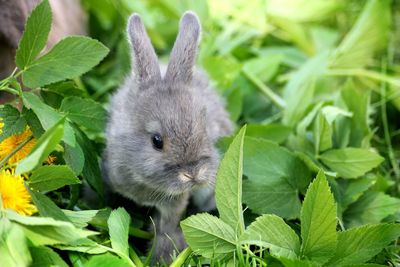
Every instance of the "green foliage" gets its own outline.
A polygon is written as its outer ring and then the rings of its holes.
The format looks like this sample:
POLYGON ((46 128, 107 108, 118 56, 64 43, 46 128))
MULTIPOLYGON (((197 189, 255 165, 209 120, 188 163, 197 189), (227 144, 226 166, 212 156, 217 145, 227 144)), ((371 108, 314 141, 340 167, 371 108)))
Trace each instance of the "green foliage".
POLYGON ((161 61, 165 61, 175 40, 180 16, 186 10, 193 10, 199 15, 203 30, 198 63, 211 78, 210 84, 225 98, 226 108, 239 130, 234 139, 229 137, 220 141, 221 161, 216 178, 216 200, 218 214, 203 213, 183 218, 180 224, 189 247, 176 257, 171 266, 396 266, 400 264, 398 243, 400 206, 399 129, 400 51, 399 2, 386 0, 346 1, 303 0, 159 1, 105 1, 81 0, 88 16, 88 31, 93 38, 78 36, 66 37, 52 47, 45 46, 52 22, 52 13, 48 0, 42 0, 28 18, 15 57, 17 69, 0 82, 0 91, 13 94, 15 99, 0 107, 0 142, 24 131, 33 133, 9 154, 5 156, 0 144, 1 170, 8 169, 24 176, 24 182, 38 211, 34 216, 24 216, 3 208, 0 191, 0 266, 146 266, 148 257, 143 240, 151 239, 149 213, 137 210, 122 202, 130 213, 121 208, 113 210, 104 206, 104 188, 99 161, 105 144, 104 135, 108 98, 129 73, 131 60, 125 31, 127 18, 133 11, 140 14, 161 61), (29 154, 17 163, 9 165, 7 159, 20 151, 30 139, 36 144, 29 154))

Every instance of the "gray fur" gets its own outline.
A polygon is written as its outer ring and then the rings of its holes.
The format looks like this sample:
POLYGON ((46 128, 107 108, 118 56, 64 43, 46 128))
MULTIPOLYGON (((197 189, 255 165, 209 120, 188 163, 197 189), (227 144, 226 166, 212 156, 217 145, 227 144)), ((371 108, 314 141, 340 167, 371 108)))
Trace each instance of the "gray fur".
MULTIPOLYGON (((189 196, 194 189, 203 187, 214 188, 215 176, 219 161, 217 150, 214 146, 218 138, 228 135, 232 132, 232 124, 221 99, 209 86, 207 76, 202 72, 194 68, 200 30, 199 20, 193 12, 186 12, 180 21, 180 31, 173 49, 166 74, 162 75, 152 46, 139 16, 135 14, 129 20, 128 31, 132 45, 133 73, 111 99, 109 123, 106 130, 107 144, 103 159, 108 178, 110 189, 142 205, 153 206, 157 208, 156 229, 157 233, 154 260, 164 259, 168 262, 173 251, 174 243, 179 250, 184 248, 185 244, 179 224, 182 215, 186 208, 189 196), (164 149, 160 152, 153 148, 151 137, 156 131, 164 138, 164 149)), ((213 190, 199 190, 208 194, 208 198, 203 196, 199 198, 206 207, 198 207, 202 209, 210 209, 213 202, 213 190)))

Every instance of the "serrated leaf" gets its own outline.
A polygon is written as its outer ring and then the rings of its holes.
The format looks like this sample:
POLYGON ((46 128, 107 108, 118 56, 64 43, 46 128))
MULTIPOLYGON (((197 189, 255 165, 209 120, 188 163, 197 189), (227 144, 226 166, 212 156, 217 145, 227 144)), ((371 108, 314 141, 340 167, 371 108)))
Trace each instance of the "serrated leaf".
POLYGON ((45 47, 50 30, 52 21, 52 14, 50 6, 48 0, 44 0, 35 7, 32 11, 26 22, 24 32, 19 43, 18 48, 16 52, 16 64, 18 68, 22 70, 35 59, 44 47, 45 47))
POLYGON ((26 126, 26 121, 23 117, 22 118, 20 113, 17 109, 10 105, 5 105, 1 107, 0 108, 0 123, 4 124, 0 131, 0 142, 4 140, 12 135, 18 134, 24 131, 26 126))
POLYGON ((67 185, 80 183, 80 181, 69 167, 65 165, 52 165, 48 166, 42 166, 33 171, 27 182, 29 186, 33 189, 41 192, 44 191, 50 191, 55 190, 64 186, 67 185))
POLYGON ((325 152, 320 156, 320 160, 332 170, 338 173, 339 176, 343 178, 356 178, 362 175, 376 167, 384 160, 378 153, 367 150, 369 149, 353 148, 347 147, 349 148, 337 149, 333 149, 325 152))
POLYGON ((31 171, 42 163, 47 156, 53 151, 56 146, 61 140, 64 130, 63 126, 64 122, 63 118, 52 127, 48 130, 39 138, 28 156, 20 161, 17 166, 16 171, 16 175, 31 171))
POLYGON ((76 143, 74 147, 71 146, 65 143, 64 146, 64 158, 65 162, 69 165, 76 175, 80 175, 82 171, 84 166, 85 161, 85 157, 83 152, 82 149, 78 143, 76 143))
POLYGON ((113 249, 117 252, 124 255, 129 255, 129 246, 128 242, 129 228, 131 218, 124 208, 119 208, 112 211, 108 220, 108 225, 111 243, 113 249))
POLYGON ((390 29, 391 14, 390 9, 390 1, 386 0, 369 0, 366 4, 361 14, 352 28, 338 47, 330 61, 330 66, 333 68, 361 68, 367 64, 376 50, 384 46, 388 38, 388 33, 390 29))
POLYGON ((60 111, 65 113, 70 120, 74 122, 83 127, 96 132, 100 132, 104 131, 107 115, 106 111, 101 104, 90 99, 85 99, 73 96, 71 97, 64 98, 61 104, 60 111))
POLYGON ((366 262, 377 254, 390 243, 395 240, 400 236, 400 225, 396 224, 380 224, 376 225, 368 225, 340 232, 338 236, 338 244, 336 252, 326 266, 341 266, 353 264, 360 264, 366 262))
POLYGON ((275 143, 265 140, 246 137, 244 148, 244 174, 249 178, 243 181, 243 200, 253 212, 261 214, 268 213, 272 213, 285 218, 298 218, 300 214, 300 200, 298 196, 298 192, 306 188, 310 180, 310 173, 304 163, 285 148, 279 146, 275 143))
POLYGON ((390 196, 382 192, 367 191, 367 192, 351 205, 348 208, 345 212, 344 216, 346 224, 350 227, 359 226, 370 223, 378 223, 388 216, 400 211, 400 199, 395 197, 390 196))
POLYGON ((24 84, 32 88, 37 88, 52 83, 76 77, 88 71, 102 60, 107 54, 109 50, 104 45, 97 41, 88 37, 78 36, 71 36, 63 39, 59 42, 45 55, 28 65, 22 76, 24 84))
POLYGON ((301 233, 302 241, 301 254, 311 260, 323 264, 327 262, 332 256, 336 248, 337 241, 336 226, 337 222, 336 219, 337 213, 333 195, 331 191, 323 171, 320 171, 314 181, 310 185, 305 197, 301 211, 301 233))
POLYGON ((33 202, 37 208, 41 216, 45 217, 49 217, 62 221, 71 222, 68 218, 62 211, 51 199, 44 195, 38 192, 29 189, 29 192, 31 196, 33 202))
POLYGON ((295 259, 283 257, 277 257, 278 260, 286 267, 319 267, 323 266, 315 262, 306 260, 295 259))
POLYGON ((185 239, 194 252, 199 254, 207 258, 218 258, 229 257, 236 248, 236 239, 234 229, 224 222, 216 217, 206 213, 191 216, 180 223, 185 239))
MULTIPOLYGON (((28 92, 23 92, 22 97, 25 107, 29 109, 32 109, 40 121, 41 124, 45 130, 47 130, 54 126, 63 116, 51 107, 47 105, 36 95, 32 93, 28 92)), ((64 126, 64 130, 63 141, 74 147, 76 141, 73 130, 69 123, 65 121, 64 126)))
POLYGON ((242 185, 243 163, 243 143, 246 130, 246 126, 244 126, 235 137, 224 156, 221 162, 217 173, 215 193, 216 204, 220 215, 221 220, 222 220, 233 228, 238 237, 244 230, 244 225, 242 205, 242 185))
POLYGON ((54 218, 41 217, 23 216, 10 210, 6 210, 5 215, 8 219, 19 224, 24 230, 25 234, 30 241, 36 246, 43 245, 64 244, 68 244, 76 240, 84 238, 91 235, 98 234, 95 232, 86 230, 82 230, 74 227, 71 223, 63 221, 59 221, 52 219, 54 218))
POLYGON ((291 258, 295 258, 299 256, 300 248, 300 243, 299 238, 292 228, 285 223, 283 219, 275 215, 262 215, 255 220, 246 230, 240 238, 240 242, 243 244, 248 244, 260 246, 265 248, 269 248, 271 255, 276 256, 281 256, 291 258))

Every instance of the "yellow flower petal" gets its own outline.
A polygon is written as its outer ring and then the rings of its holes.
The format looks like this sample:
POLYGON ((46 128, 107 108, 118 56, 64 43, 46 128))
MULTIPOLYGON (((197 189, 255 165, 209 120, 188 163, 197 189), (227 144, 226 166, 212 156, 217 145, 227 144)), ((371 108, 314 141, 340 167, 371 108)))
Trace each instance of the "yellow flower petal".
POLYGON ((13 173, 8 170, 2 170, 0 173, 0 191, 2 202, 2 208, 7 209, 11 209, 21 214, 26 215, 31 215, 37 211, 36 207, 31 203, 31 197, 29 193, 24 184, 24 181, 22 177, 13 175, 13 173))
MULTIPOLYGON (((7 156, 16 148, 31 136, 32 136, 32 132, 27 126, 27 129, 23 132, 21 134, 13 135, 4 140, 0 143, 0 160, 4 159, 7 156)), ((26 157, 29 154, 36 142, 36 141, 37 140, 33 139, 26 144, 16 153, 9 159, 7 163, 10 165, 15 163, 26 157)))

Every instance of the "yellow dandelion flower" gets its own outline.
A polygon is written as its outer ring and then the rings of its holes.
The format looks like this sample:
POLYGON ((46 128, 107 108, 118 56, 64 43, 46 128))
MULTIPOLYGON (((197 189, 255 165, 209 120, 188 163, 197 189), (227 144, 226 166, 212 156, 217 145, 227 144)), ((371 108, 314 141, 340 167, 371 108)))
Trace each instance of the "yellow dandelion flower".
MULTIPOLYGON (((32 136, 32 132, 28 126, 25 131, 20 134, 14 135, 11 136, 4 140, 0 143, 0 160, 4 159, 7 156, 15 149, 25 141, 31 136, 32 136)), ((10 165, 15 163, 26 157, 29 154, 36 142, 34 138, 27 143, 16 153, 8 160, 8 164, 10 165)))
POLYGON ((12 171, 6 170, 2 170, 0 173, 0 191, 2 202, 2 207, 5 209, 11 209, 21 214, 26 215, 31 215, 37 211, 36 207, 31 203, 31 197, 29 193, 24 184, 24 179, 20 176, 15 176, 12 171))

